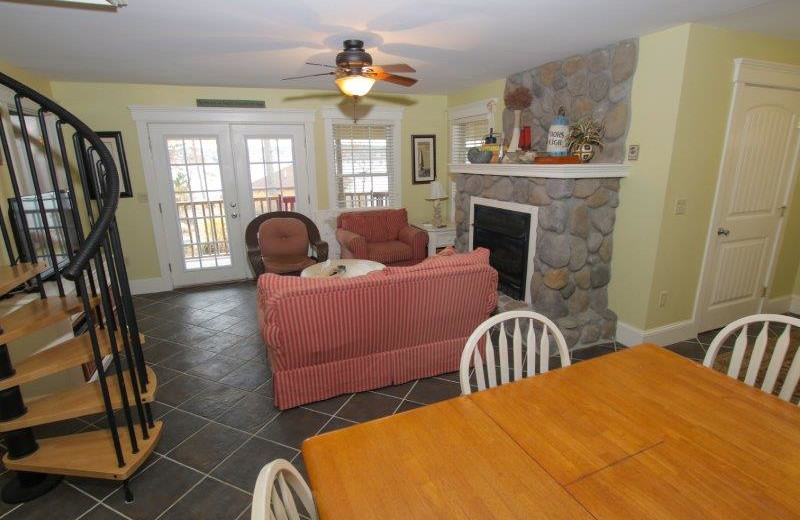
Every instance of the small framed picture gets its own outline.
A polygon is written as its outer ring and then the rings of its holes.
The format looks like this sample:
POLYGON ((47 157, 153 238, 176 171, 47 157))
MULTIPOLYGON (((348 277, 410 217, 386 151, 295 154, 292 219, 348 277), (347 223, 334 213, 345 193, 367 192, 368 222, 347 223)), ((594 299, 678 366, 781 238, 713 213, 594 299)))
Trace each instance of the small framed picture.
MULTIPOLYGON (((119 192, 120 198, 128 198, 133 197, 131 182, 121 132, 117 131, 102 131, 100 132, 95 132, 108 149, 114 160, 119 177, 119 192)), ((87 170, 91 169, 88 162, 90 159, 95 165, 99 159, 98 155, 90 149, 90 144, 85 139, 81 139, 81 143, 83 147, 83 155, 87 170)), ((90 184, 88 187, 92 199, 96 198, 94 191, 94 187, 90 184)))
POLYGON ((412 180, 413 184, 420 184, 429 183, 436 180, 436 135, 412 135, 412 167, 413 165, 412 180))

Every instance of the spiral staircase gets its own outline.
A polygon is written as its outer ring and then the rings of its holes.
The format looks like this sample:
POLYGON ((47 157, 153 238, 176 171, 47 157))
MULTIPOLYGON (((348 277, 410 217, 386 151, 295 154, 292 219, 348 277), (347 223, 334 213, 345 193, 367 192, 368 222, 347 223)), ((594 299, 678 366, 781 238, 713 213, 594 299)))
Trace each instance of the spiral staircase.
POLYGON ((11 504, 31 500, 52 489, 65 475, 122 481, 128 500, 133 498, 127 481, 153 451, 162 431, 162 422, 154 421, 149 403, 154 400, 157 383, 155 374, 145 363, 115 216, 119 198, 119 180, 116 165, 108 149, 91 129, 59 104, 0 72, 0 87, 13 101, 0 127, 0 144, 8 177, 0 182, 7 190, 8 212, 0 211, 0 229, 9 265, 0 266, 0 297, 29 299, 0 318, 0 428, 7 450, 2 462, 14 475, 2 491, 2 500, 11 504), (87 382, 27 400, 24 385, 82 366, 94 374, 87 382), (37 426, 97 414, 105 416, 107 428, 56 437, 36 439, 37 426), (43 345, 28 356, 15 351, 15 346, 41 338, 43 329, 67 323, 74 333, 54 345, 43 345))

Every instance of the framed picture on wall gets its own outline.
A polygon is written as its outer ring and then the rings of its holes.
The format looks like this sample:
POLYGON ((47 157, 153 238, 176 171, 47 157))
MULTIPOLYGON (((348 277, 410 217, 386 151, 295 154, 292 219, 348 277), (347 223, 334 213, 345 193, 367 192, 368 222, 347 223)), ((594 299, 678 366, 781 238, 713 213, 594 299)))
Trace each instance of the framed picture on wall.
MULTIPOLYGON (((129 198, 133 196, 130 177, 121 132, 117 131, 102 131, 96 133, 108 149, 114 160, 119 177, 119 192, 120 198, 129 198)), ((82 153, 84 162, 89 170, 89 161, 96 165, 99 158, 96 152, 90 149, 90 144, 86 140, 81 138, 82 153)), ((88 187, 91 198, 95 200, 96 196, 94 191, 94 187, 90 184, 88 187)))
POLYGON ((412 180, 413 184, 420 184, 429 183, 436 180, 436 135, 412 135, 412 180))

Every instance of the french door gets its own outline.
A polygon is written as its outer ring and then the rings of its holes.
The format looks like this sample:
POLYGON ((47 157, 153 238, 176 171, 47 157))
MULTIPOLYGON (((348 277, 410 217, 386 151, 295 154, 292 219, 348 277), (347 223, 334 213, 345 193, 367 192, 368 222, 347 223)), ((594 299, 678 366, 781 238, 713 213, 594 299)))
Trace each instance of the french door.
POLYGON ((309 208, 303 127, 298 125, 162 124, 148 125, 158 186, 161 216, 171 277, 175 286, 182 286, 242 279, 252 276, 245 254, 244 231, 247 225, 257 214, 273 211, 299 211, 308 214, 309 208))

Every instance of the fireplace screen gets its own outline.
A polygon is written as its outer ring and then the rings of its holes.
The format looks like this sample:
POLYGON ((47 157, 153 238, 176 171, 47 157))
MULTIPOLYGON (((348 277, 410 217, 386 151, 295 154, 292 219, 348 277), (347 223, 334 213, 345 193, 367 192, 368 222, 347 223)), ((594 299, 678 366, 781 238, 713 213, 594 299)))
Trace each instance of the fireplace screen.
POLYGON ((525 300, 525 291, 527 276, 528 252, 530 236, 530 224, 531 214, 476 204, 474 208, 473 237, 473 247, 484 247, 490 251, 490 263, 499 273, 499 290, 512 298, 519 300, 525 300))

